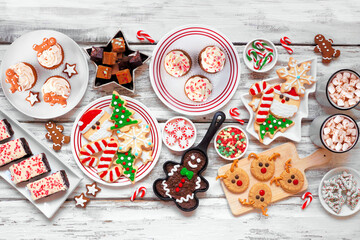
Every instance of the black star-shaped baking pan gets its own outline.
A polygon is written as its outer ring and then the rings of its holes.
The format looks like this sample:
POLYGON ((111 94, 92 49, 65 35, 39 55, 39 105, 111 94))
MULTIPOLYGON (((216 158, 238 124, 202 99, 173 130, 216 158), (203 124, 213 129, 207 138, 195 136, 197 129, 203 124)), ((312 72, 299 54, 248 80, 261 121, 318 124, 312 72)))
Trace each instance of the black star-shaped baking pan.
POLYGON ((151 57, 138 51, 136 51, 131 49, 124 35, 120 29, 110 40, 105 46, 93 47, 85 49, 89 57, 92 62, 96 67, 96 72, 98 73, 99 66, 104 67, 109 67, 106 69, 111 69, 111 76, 109 79, 103 78, 98 77, 98 74, 95 74, 94 88, 100 88, 109 85, 114 85, 114 87, 118 86, 123 88, 134 93, 135 91, 135 72, 138 67, 142 65, 151 57), (115 39, 123 38, 125 45, 125 51, 121 53, 117 53, 116 62, 115 64, 104 64, 103 59, 103 52, 113 52, 112 40, 115 39), (129 69, 131 75, 132 81, 128 83, 120 84, 116 74, 116 73, 121 70, 129 69))

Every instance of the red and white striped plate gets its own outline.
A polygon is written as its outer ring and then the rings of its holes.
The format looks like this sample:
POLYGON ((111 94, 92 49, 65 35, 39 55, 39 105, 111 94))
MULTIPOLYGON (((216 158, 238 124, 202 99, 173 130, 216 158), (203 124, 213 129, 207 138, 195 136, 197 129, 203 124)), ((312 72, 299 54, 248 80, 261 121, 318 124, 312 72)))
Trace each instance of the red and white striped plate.
MULTIPOLYGON (((71 146, 74 158, 77 164, 84 174, 95 181, 102 184, 112 186, 121 186, 130 185, 131 183, 128 178, 123 176, 115 182, 111 183, 106 182, 99 177, 95 169, 91 167, 87 167, 82 165, 79 159, 79 153, 82 146, 88 142, 80 133, 78 125, 78 121, 85 112, 91 109, 96 108, 102 109, 106 111, 111 115, 112 111, 109 107, 111 100, 112 96, 110 95, 96 100, 86 106, 81 112, 76 119, 74 123, 71 135, 71 146)), ((159 124, 158 123, 155 117, 151 114, 149 109, 141 103, 131 98, 125 96, 121 96, 127 101, 127 107, 135 112, 134 118, 138 119, 142 119, 142 124, 147 124, 151 125, 151 131, 150 133, 153 144, 153 161, 149 162, 146 164, 139 165, 138 171, 136 177, 136 182, 140 181, 143 178, 152 170, 159 158, 162 144, 159 124)), ((137 161, 141 163, 141 159, 137 161)))
POLYGON ((215 111, 223 107, 231 98, 234 94, 240 81, 240 63, 238 55, 231 41, 222 34, 215 30, 205 26, 195 26, 184 26, 171 31, 162 38, 154 49, 152 59, 149 70, 152 87, 157 95, 164 104, 173 110, 182 114, 189 115, 204 115, 215 111), (215 74, 209 74, 203 71, 198 64, 198 55, 203 48, 210 45, 215 45, 221 48, 226 53, 226 62, 223 70, 215 74), (187 79, 194 75, 199 75, 199 74, 207 77, 213 85, 213 91, 208 100, 202 103, 195 103, 188 99, 184 92, 184 85, 187 79), (173 77, 166 73, 164 66, 164 60, 167 53, 175 49, 180 49, 186 51, 192 59, 192 66, 190 72, 184 76, 179 78, 173 77))

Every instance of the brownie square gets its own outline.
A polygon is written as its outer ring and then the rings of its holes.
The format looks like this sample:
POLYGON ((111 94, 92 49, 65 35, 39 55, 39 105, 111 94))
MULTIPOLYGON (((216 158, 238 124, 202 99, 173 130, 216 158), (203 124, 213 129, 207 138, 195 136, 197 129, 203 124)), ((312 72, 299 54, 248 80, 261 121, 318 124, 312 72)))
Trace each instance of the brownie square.
POLYGON ((102 62, 103 54, 104 51, 103 48, 99 47, 92 47, 90 57, 91 60, 97 63, 101 63, 102 62))
POLYGON ((125 52, 126 48, 125 46, 125 42, 123 38, 121 37, 117 38, 112 39, 111 43, 112 45, 112 51, 117 52, 125 52))
POLYGON ((138 68, 137 67, 142 65, 142 61, 139 51, 137 51, 134 55, 130 57, 129 63, 132 69, 138 68))
POLYGON ((106 65, 114 65, 116 63, 117 57, 117 53, 115 52, 104 52, 103 55, 102 63, 106 65))
POLYGON ((125 70, 121 70, 116 73, 117 81, 118 79, 119 84, 123 84, 130 83, 132 80, 131 73, 130 75, 130 70, 128 69, 123 69, 125 70))
POLYGON ((105 79, 110 79, 111 77, 111 71, 112 71, 111 67, 103 66, 104 65, 99 65, 97 71, 96 77, 98 78, 105 79))
POLYGON ((117 61, 118 62, 119 70, 130 69, 130 62, 129 64, 130 57, 128 56, 123 56, 122 58, 117 61))

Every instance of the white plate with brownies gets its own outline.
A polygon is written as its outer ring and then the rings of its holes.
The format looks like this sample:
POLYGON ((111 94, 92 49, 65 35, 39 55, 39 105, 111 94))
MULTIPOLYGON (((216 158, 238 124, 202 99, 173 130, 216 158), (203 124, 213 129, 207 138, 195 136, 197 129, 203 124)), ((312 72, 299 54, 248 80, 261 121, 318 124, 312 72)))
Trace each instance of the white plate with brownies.
POLYGON ((42 119, 47 119, 62 116, 74 108, 80 101, 84 95, 88 84, 89 76, 89 70, 84 51, 70 38, 64 34, 53 30, 39 30, 24 34, 13 42, 8 49, 3 59, 0 71, 1 81, 1 85, 5 95, 12 105, 21 112, 31 117, 42 119))

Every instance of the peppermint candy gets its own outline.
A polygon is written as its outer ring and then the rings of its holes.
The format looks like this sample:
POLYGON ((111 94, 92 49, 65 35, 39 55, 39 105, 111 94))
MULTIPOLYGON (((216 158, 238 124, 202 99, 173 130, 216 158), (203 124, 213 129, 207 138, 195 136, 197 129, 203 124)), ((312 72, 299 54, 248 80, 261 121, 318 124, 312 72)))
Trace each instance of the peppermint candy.
POLYGON ((186 136, 184 137, 191 138, 194 136, 195 132, 195 131, 192 127, 188 126, 185 126, 183 130, 183 134, 186 136))
POLYGON ((177 141, 177 137, 176 139, 175 135, 171 134, 171 135, 166 136, 166 143, 170 146, 174 146, 177 141))
POLYGON ((183 129, 179 128, 177 128, 174 132, 175 137, 178 139, 181 139, 179 138, 183 137, 184 133, 183 129))
POLYGON ((168 147, 175 147, 174 151, 177 147, 181 149, 185 149, 188 148, 191 142, 191 140, 195 135, 195 131, 194 127, 190 124, 188 120, 182 118, 178 118, 165 124, 164 131, 164 141, 168 147))
POLYGON ((181 149, 185 149, 185 148, 189 147, 189 140, 184 136, 182 136, 178 141, 179 146, 181 149))
POLYGON ((175 122, 177 127, 181 129, 185 127, 187 124, 186 125, 186 120, 182 119, 177 119, 175 122))
POLYGON ((165 131, 170 134, 173 134, 177 128, 176 124, 174 123, 170 123, 172 122, 168 123, 167 123, 165 127, 165 131))

